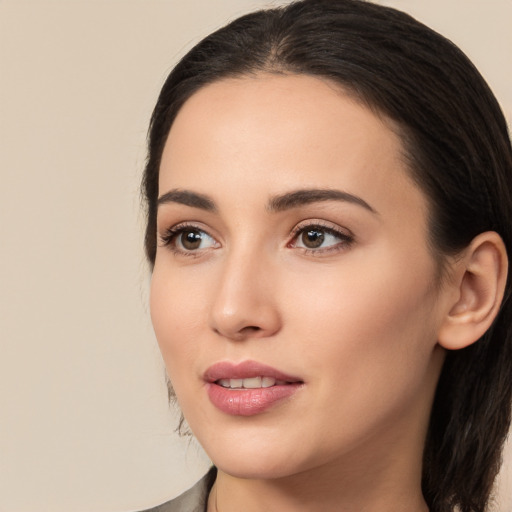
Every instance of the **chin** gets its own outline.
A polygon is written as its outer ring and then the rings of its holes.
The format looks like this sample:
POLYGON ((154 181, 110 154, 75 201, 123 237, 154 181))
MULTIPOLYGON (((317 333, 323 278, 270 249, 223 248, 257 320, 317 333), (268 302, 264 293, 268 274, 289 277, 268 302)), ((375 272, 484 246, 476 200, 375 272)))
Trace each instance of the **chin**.
POLYGON ((277 459, 271 456, 260 456, 249 459, 241 460, 241 457, 221 457, 219 461, 213 460, 214 464, 223 472, 233 477, 244 479, 266 480, 283 478, 300 472, 300 469, 283 460, 277 459))
POLYGON ((207 440, 198 436, 199 441, 214 464, 223 472, 237 478, 250 479, 275 479, 284 478, 301 472, 314 467, 319 460, 311 460, 307 453, 301 453, 296 443, 291 443, 289 438, 283 443, 285 435, 282 431, 279 436, 275 437, 256 432, 246 432, 237 432, 232 435, 226 430, 224 437, 216 436, 207 440))

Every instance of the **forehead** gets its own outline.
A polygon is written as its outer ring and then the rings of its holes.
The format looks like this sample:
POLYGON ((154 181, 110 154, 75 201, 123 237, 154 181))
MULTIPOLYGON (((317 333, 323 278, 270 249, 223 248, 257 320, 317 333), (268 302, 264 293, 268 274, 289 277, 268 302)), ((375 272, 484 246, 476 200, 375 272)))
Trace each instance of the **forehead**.
POLYGON ((263 74, 219 81, 202 88, 185 103, 172 126, 162 157, 160 181, 160 195, 171 188, 184 188, 206 193, 228 191, 242 203, 251 197, 260 196, 262 200, 271 195, 302 187, 323 188, 338 188, 362 195, 375 205, 392 206, 393 201, 402 200, 406 191, 406 207, 424 205, 423 196, 409 177, 398 131, 391 121, 367 108, 332 82, 311 76, 263 74))

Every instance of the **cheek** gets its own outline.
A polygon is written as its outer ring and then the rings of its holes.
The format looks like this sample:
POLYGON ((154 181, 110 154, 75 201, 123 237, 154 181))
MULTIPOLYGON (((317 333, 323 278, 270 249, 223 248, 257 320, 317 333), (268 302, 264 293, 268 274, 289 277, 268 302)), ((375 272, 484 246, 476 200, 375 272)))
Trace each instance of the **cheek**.
POLYGON ((151 318, 156 337, 169 374, 171 378, 184 366, 190 366, 197 354, 195 339, 199 343, 200 333, 203 329, 207 318, 207 301, 204 295, 205 287, 201 285, 200 276, 189 275, 185 283, 181 281, 179 272, 171 272, 162 265, 156 264, 151 280, 150 303, 151 318))
POLYGON ((432 264, 427 258, 421 265, 392 258, 372 259, 381 263, 371 265, 361 257, 340 268, 338 272, 328 272, 308 281, 307 289, 296 285, 289 293, 288 312, 289 324, 293 330, 292 338, 297 340, 297 349, 314 374, 325 374, 326 370, 345 377, 354 374, 354 382, 371 381, 376 374, 381 376, 408 372, 408 380, 415 377, 414 371, 426 370, 430 354, 436 342, 435 331, 435 294, 430 280, 432 264))
MULTIPOLYGON (((296 288, 289 294, 294 299, 289 304, 288 315, 291 332, 288 338, 293 339, 294 357, 303 364, 308 377, 308 382, 315 399, 309 409, 311 419, 315 418, 316 426, 330 439, 356 440, 360 435, 378 432, 387 425, 397 425, 428 400, 431 379, 433 355, 436 340, 434 331, 426 326, 432 325, 435 297, 428 280, 413 272, 409 273, 403 268, 398 272, 381 265, 377 272, 367 268, 364 280, 353 273, 340 273, 329 281, 320 279, 309 285, 306 293, 296 288)), ((328 443, 318 450, 328 456, 332 446, 328 443)))

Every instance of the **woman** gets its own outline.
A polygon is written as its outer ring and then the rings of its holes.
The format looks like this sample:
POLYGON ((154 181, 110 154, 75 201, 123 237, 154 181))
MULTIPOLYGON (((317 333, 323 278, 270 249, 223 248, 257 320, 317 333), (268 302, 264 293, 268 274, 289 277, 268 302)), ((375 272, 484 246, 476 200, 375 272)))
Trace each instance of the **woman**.
POLYGON ((193 490, 154 511, 377 511, 484 512, 487 508, 509 424, 512 382, 510 286, 507 254, 511 251, 512 153, 505 120, 492 93, 468 59, 450 42, 401 12, 357 0, 303 0, 284 7, 246 15, 203 40, 182 59, 166 81, 153 113, 143 187, 147 206, 146 252, 152 268, 151 316, 173 389, 188 424, 216 466, 193 490))

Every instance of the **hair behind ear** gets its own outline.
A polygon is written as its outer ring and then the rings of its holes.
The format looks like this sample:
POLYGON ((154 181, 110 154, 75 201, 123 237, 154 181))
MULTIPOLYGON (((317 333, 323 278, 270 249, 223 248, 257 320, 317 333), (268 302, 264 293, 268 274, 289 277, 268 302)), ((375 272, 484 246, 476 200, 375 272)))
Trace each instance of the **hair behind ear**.
POLYGON ((512 359, 512 301, 505 291, 510 289, 507 253, 502 239, 496 232, 485 232, 477 236, 457 262, 452 283, 457 292, 439 333, 439 343, 448 350, 436 392, 424 456, 424 464, 431 469, 423 474, 423 492, 433 511, 440 512, 452 512, 457 505, 461 512, 487 512, 487 503, 483 496, 489 496, 501 464, 501 450, 511 419, 512 372, 510 366, 512 359))
POLYGON ((436 392, 424 453, 424 465, 429 470, 423 472, 423 492, 432 512, 451 512, 459 505, 459 512, 487 512, 487 497, 491 494, 494 482, 501 466, 501 453, 511 420, 512 373, 509 364, 512 359, 512 331, 509 324, 512 313, 512 302, 506 297, 496 321, 481 339, 465 348, 448 351, 436 392))

